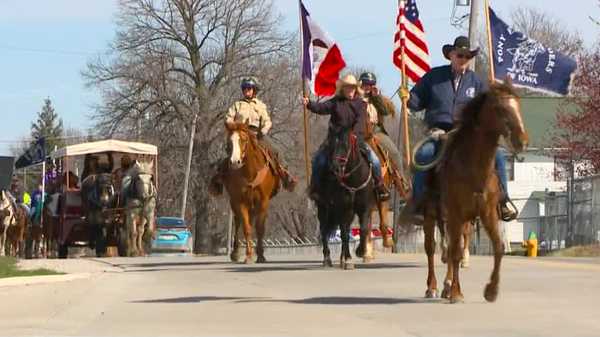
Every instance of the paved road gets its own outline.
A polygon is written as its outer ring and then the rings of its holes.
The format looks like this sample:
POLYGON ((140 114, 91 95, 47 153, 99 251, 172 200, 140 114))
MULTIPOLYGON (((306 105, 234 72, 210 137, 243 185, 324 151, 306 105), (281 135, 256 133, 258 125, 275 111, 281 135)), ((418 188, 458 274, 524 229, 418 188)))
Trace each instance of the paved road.
MULTIPOLYGON (((264 265, 236 265, 228 263, 224 257, 162 257, 102 260, 120 267, 112 271, 97 273, 91 278, 53 284, 0 288, 0 335, 13 336, 43 335, 58 336, 84 335, 89 336, 421 336, 431 335, 474 336, 478 335, 493 336, 600 336, 600 264, 571 262, 574 260, 528 260, 524 258, 505 258, 502 271, 501 291, 498 301, 492 304, 484 302, 482 291, 491 269, 491 257, 472 257, 472 267, 463 273, 463 291, 467 300, 462 304, 451 305, 442 300, 424 300, 425 260, 421 255, 384 255, 377 262, 366 265, 358 264, 355 271, 322 270, 319 256, 301 257, 274 256, 271 263, 264 265)), ((438 270, 439 277, 443 271, 441 266, 438 270)))

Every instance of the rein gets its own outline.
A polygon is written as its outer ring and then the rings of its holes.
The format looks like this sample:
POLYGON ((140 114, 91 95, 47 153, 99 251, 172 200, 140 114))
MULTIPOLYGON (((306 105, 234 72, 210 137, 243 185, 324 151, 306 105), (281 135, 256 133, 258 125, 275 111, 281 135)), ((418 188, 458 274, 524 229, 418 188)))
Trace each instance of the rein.
POLYGON ((359 157, 358 164, 353 167, 350 171, 346 172, 346 166, 352 156, 357 157, 357 140, 356 136, 352 135, 350 137, 350 146, 345 156, 336 156, 335 160, 342 163, 342 170, 341 174, 335 174, 337 180, 340 185, 353 194, 365 188, 368 184, 372 178, 372 168, 369 164, 369 175, 363 183, 357 187, 353 187, 346 184, 344 180, 351 176, 354 173, 362 166, 362 162, 359 157))

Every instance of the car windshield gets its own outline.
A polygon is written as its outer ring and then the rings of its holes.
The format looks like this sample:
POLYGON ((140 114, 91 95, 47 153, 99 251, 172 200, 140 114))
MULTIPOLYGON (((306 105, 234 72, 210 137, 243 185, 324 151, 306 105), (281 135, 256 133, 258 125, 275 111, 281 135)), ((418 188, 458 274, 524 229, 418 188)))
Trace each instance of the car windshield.
POLYGON ((185 228, 186 226, 185 221, 180 218, 176 218, 162 217, 157 219, 157 225, 161 227, 185 228))

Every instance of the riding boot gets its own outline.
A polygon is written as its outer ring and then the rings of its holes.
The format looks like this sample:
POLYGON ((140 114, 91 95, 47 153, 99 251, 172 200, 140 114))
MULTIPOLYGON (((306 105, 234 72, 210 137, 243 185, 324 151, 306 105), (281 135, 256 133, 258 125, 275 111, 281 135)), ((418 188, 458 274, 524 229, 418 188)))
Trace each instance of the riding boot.
POLYGON ((279 174, 282 179, 284 189, 285 189, 290 192, 293 192, 298 182, 298 179, 291 174, 287 169, 280 165, 279 168, 279 174))

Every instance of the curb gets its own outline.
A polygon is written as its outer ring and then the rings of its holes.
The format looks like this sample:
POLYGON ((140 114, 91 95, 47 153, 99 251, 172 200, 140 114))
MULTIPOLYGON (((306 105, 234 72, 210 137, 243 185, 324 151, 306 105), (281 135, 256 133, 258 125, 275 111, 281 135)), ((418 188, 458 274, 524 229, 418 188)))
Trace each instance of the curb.
POLYGON ((93 273, 77 273, 73 274, 58 275, 36 276, 12 277, 0 279, 0 288, 6 287, 21 286, 26 286, 40 284, 46 284, 53 283, 64 282, 82 279, 86 279, 91 277, 93 273))

